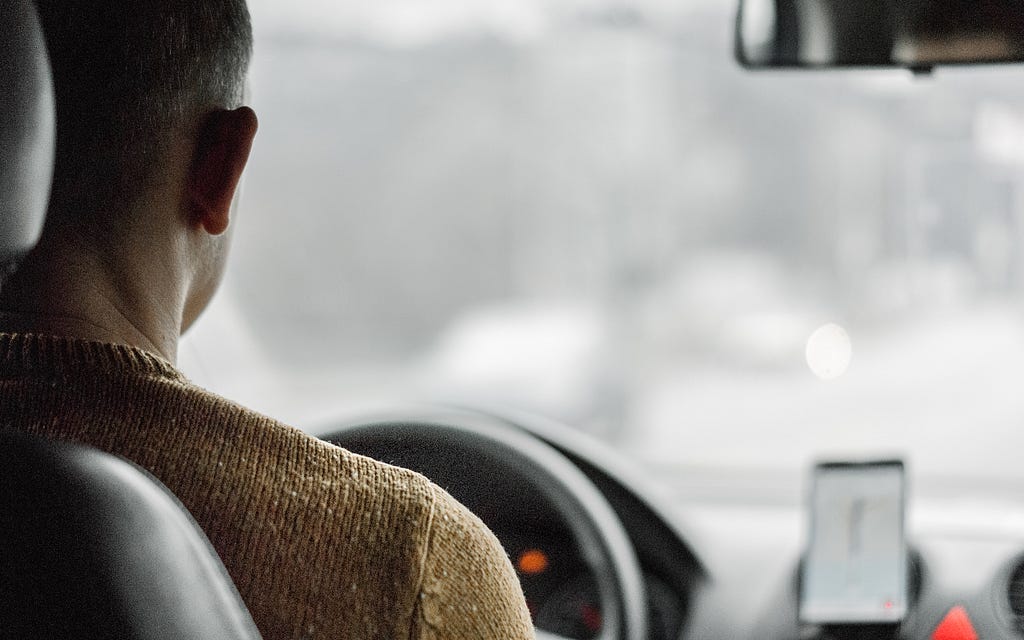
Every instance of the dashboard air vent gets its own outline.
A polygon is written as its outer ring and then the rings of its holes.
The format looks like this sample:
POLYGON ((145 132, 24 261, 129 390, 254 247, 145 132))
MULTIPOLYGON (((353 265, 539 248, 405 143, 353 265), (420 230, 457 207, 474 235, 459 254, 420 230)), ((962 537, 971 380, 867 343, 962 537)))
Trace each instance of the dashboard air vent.
POLYGON ((1024 560, 1021 560, 1014 568, 1009 578, 1007 591, 1010 609, 1012 613, 1017 627, 1019 631, 1024 632, 1024 560))

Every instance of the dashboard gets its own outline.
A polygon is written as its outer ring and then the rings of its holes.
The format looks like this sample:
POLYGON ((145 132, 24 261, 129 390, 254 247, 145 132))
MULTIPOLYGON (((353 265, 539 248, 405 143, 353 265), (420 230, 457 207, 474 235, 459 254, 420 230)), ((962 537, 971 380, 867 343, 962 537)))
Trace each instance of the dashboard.
POLYGON ((979 487, 947 487, 914 499, 908 522, 910 600, 907 617, 900 626, 817 627, 798 623, 798 587, 806 517, 800 499, 770 500, 737 484, 730 488, 693 478, 657 478, 630 465, 606 445, 556 423, 533 416, 509 413, 420 409, 332 426, 325 438, 355 451, 421 471, 473 510, 499 537, 515 566, 540 638, 687 640, 894 638, 916 640, 1024 639, 1024 501, 1015 501, 1012 489, 995 492, 979 487), (437 425, 483 421, 512 437, 503 442, 516 449, 546 452, 519 460, 508 452, 467 443, 437 425), (578 493, 586 508, 576 510, 566 497, 578 493), (572 487, 565 495, 551 490, 555 483, 572 487), (593 517, 595 527, 580 526, 593 517), (598 496, 604 507, 593 506, 598 496))

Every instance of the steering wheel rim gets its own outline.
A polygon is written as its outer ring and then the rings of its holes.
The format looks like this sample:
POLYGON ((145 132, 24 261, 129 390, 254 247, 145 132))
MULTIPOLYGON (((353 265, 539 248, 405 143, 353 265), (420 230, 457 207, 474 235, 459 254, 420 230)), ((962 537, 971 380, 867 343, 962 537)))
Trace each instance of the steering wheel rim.
MULTIPOLYGON (((485 462, 494 473, 511 474, 549 501, 572 535, 584 562, 596 580, 603 621, 597 640, 644 640, 647 631, 646 602, 642 574, 632 545, 617 515, 597 488, 574 464, 549 445, 502 419, 465 410, 432 408, 425 410, 399 411, 346 421, 330 430, 323 438, 333 444, 423 473, 432 480, 430 467, 437 465, 457 475, 465 465, 485 462)), ((558 640, 560 636, 538 629, 538 639, 558 640)))

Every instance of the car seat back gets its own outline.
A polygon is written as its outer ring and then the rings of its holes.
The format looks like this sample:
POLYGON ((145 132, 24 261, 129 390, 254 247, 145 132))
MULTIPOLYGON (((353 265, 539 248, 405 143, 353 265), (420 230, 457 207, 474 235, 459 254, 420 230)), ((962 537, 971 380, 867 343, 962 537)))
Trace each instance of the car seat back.
POLYGON ((256 640, 260 635, 213 548, 181 504, 158 481, 128 462, 91 448, 46 440, 13 431, 0 432, 0 587, 0 638, 27 640, 62 638, 144 640, 256 640))

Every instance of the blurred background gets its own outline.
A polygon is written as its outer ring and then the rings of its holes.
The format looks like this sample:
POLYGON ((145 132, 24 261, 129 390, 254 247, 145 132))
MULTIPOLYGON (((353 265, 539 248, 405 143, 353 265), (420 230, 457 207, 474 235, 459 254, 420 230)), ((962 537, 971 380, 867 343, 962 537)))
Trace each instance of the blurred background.
POLYGON ((1017 450, 1024 442, 1024 69, 943 70, 919 79, 904 71, 746 72, 733 59, 734 3, 703 0, 250 0, 257 35, 251 87, 261 126, 246 183, 229 272, 221 294, 181 347, 181 365, 196 383, 313 432, 341 416, 407 398, 506 405, 554 416, 668 475, 684 473, 773 473, 795 482, 816 457, 903 454, 923 476, 991 479, 1024 488, 1017 450))

